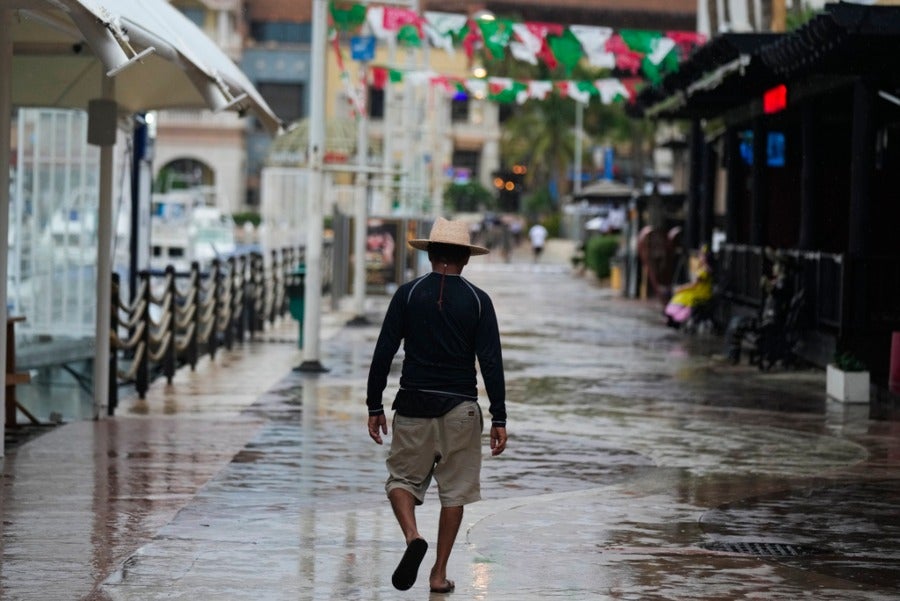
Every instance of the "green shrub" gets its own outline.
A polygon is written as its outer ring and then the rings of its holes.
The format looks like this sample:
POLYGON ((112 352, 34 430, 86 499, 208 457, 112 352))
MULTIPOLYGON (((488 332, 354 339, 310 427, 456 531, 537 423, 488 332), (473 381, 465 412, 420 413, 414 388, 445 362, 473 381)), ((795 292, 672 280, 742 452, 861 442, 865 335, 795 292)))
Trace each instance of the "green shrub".
POLYGON ((493 193, 476 181, 473 181, 465 184, 451 184, 446 187, 444 191, 443 197, 446 208, 462 212, 474 212, 484 210, 490 210, 494 208, 496 204, 496 200, 493 193))
POLYGON ((261 222, 261 217, 259 213, 248 211, 246 212, 239 212, 232 215, 233 220, 238 227, 242 227, 246 223, 250 223, 255 226, 259 226, 261 222))
POLYGON ((553 208, 553 201, 550 192, 546 186, 544 186, 523 197, 522 202, 522 209, 524 213, 533 219, 542 214, 549 213, 553 208))
POLYGON ((848 351, 841 353, 835 353, 834 362, 837 367, 843 371, 849 372, 864 371, 868 370, 865 364, 858 356, 853 353, 848 351))
POLYGON ((610 259, 614 257, 619 247, 620 237, 617 235, 597 235, 589 238, 586 244, 585 251, 585 262, 587 267, 594 271, 597 277, 601 279, 606 278, 610 276, 610 259))
POLYGON ((561 231, 561 215, 557 212, 544 216, 541 222, 548 231, 548 237, 560 237, 561 231))

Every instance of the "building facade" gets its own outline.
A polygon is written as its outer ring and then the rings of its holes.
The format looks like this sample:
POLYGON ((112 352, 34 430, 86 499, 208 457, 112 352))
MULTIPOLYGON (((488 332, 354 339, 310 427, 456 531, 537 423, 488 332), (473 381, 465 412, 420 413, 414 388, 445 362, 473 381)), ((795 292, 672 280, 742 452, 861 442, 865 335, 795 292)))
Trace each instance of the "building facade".
MULTIPOLYGON (((172 185, 194 185, 214 188, 217 206, 224 212, 231 213, 241 210, 246 204, 247 173, 246 140, 247 136, 245 120, 232 112, 213 113, 203 110, 179 110, 175 111, 161 111, 156 115, 153 169, 157 190, 164 191, 172 185)), ((243 31, 242 2, 238 0, 207 0, 203 2, 176 1, 171 3, 196 24, 233 60, 239 63, 243 50, 243 31)))

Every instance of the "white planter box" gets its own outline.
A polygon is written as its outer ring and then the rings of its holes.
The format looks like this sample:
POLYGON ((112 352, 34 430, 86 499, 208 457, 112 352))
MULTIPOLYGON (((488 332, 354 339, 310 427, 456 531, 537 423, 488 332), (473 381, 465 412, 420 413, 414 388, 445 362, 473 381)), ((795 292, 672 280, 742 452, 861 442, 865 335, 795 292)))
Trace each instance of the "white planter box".
POLYGON ((854 403, 867 403, 869 399, 870 377, 868 371, 856 371, 850 372, 844 371, 829 363, 826 372, 827 395, 841 402, 854 403))

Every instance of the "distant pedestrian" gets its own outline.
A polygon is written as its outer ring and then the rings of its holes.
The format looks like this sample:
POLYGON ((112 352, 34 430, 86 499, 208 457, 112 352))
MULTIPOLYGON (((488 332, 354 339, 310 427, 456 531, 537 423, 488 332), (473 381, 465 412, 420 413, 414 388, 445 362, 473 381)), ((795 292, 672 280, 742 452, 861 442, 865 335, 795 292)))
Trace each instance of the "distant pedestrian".
POLYGON ((518 216, 515 216, 510 219, 509 230, 512 235, 513 239, 513 245, 517 247, 521 244, 522 240, 522 235, 523 225, 522 218, 518 216))
POLYGON ((502 454, 507 444, 504 376, 499 331, 491 297, 460 276, 471 255, 488 254, 487 248, 472 245, 466 223, 438 218, 428 239, 410 240, 411 247, 427 251, 433 272, 401 285, 389 303, 373 355, 367 383, 368 433, 377 444, 382 444, 382 434, 388 433, 382 398, 394 357, 403 341, 404 355, 398 389, 394 402, 393 434, 387 459, 388 477, 384 488, 408 546, 392 577, 393 586, 402 591, 412 587, 428 546, 418 531, 414 507, 422 504, 433 477, 437 483, 441 508, 438 528, 436 557, 429 579, 431 593, 449 593, 456 587, 446 574, 448 560, 462 521, 464 505, 480 499, 481 439, 483 420, 477 394, 476 359, 486 388, 491 414, 490 444, 492 456, 502 454))
POLYGON ((548 233, 547 229, 541 223, 537 223, 529 229, 529 236, 531 243, 534 261, 536 262, 542 254, 548 233))

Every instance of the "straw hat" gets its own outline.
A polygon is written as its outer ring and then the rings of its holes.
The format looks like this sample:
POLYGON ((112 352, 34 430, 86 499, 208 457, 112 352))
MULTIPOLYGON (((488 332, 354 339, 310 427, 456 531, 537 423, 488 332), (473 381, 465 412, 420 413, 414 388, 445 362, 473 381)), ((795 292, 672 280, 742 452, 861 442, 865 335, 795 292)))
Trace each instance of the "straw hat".
POLYGON ((490 253, 487 248, 471 244, 469 229, 467 223, 462 221, 452 221, 439 217, 433 225, 428 239, 415 239, 409 240, 409 245, 419 250, 427 251, 430 243, 438 243, 454 245, 466 247, 470 249, 471 255, 482 255, 490 253))

